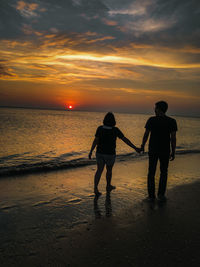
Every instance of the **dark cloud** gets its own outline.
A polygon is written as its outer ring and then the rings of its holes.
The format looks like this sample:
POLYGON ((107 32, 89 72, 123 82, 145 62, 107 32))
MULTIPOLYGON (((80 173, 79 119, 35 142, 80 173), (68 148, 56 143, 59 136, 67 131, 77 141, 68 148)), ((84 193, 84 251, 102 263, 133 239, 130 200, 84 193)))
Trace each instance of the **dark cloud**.
POLYGON ((166 44, 176 45, 180 46, 188 44, 192 44, 199 47, 200 45, 200 33, 199 29, 200 25, 200 2, 197 0, 193 0, 189 1, 185 0, 181 1, 177 0, 173 1, 171 0, 169 1, 159 0, 157 4, 152 12, 151 16, 156 19, 164 19, 167 21, 175 21, 167 30, 163 32, 162 31, 160 36, 158 31, 155 35, 151 37, 154 38, 163 44, 166 42, 166 44))
POLYGON ((8 68, 0 63, 0 77, 6 77, 7 76, 12 77, 13 75, 12 74, 8 69, 8 68))
POLYGON ((15 39, 19 37, 21 33, 21 28, 23 23, 23 19, 14 6, 10 5, 12 4, 10 3, 14 1, 1 0, 0 3, 0 38, 3 39, 15 39))
POLYGON ((97 16, 104 16, 106 12, 110 11, 109 10, 108 8, 103 2, 95 0, 91 1, 86 0, 82 0, 80 3, 80 11, 84 12, 85 13, 92 17, 97 16))
MULTIPOLYGON (((198 47, 200 46, 200 1, 198 0, 168 0, 146 0, 142 1, 136 0, 75 0, 26 0, 22 1, 14 0, 1 0, 0 5, 0 31, 2 39, 32 38, 37 39, 35 35, 31 36, 31 30, 26 29, 32 29, 32 33, 37 32, 63 34, 94 32, 99 34, 113 36, 117 46, 131 42, 175 47, 183 46, 189 44, 198 47), (19 2, 25 3, 20 5, 19 2)), ((112 44, 114 40, 109 40, 112 44)))
POLYGON ((110 8, 110 16, 118 21, 120 26, 126 31, 126 36, 129 36, 129 40, 133 42, 152 44, 157 44, 169 46, 181 46, 189 43, 199 47, 200 43, 200 30, 199 32, 200 24, 200 2, 196 0, 189 1, 185 0, 181 1, 177 0, 155 0, 141 1, 137 0, 133 1, 119 1, 110 0, 106 1, 110 8))

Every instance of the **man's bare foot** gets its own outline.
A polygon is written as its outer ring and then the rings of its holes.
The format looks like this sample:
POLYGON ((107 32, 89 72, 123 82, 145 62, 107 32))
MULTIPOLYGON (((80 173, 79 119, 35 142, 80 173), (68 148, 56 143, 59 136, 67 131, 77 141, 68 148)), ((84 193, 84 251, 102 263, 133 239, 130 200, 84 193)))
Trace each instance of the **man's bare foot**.
POLYGON ((145 198, 144 201, 147 202, 151 203, 155 202, 155 197, 151 197, 149 196, 145 198))
POLYGON ((162 202, 166 202, 167 200, 167 198, 163 195, 158 195, 158 201, 162 202))

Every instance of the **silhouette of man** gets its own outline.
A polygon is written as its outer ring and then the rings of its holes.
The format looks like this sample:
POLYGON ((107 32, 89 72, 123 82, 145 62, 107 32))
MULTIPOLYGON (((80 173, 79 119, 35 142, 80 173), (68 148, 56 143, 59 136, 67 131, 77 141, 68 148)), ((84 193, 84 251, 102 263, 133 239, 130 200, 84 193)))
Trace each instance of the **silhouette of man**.
POLYGON ((161 201, 165 201, 166 199, 165 195, 167 182, 169 160, 175 160, 176 138, 177 124, 175 119, 169 117, 165 114, 168 108, 168 104, 164 101, 160 101, 155 104, 155 112, 156 116, 150 117, 147 121, 145 127, 146 129, 143 138, 141 149, 144 153, 144 148, 150 133, 149 148, 148 154, 149 156, 148 179, 147 183, 148 189, 148 200, 153 201, 155 198, 155 175, 158 159, 160 162, 160 176, 158 192, 158 199, 161 201))

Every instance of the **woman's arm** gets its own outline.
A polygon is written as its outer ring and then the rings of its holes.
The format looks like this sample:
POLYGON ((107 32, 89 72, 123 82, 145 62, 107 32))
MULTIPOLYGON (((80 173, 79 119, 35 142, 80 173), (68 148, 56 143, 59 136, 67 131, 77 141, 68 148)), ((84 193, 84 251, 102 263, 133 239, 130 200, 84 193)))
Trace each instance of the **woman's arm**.
POLYGON ((126 144, 134 149, 139 153, 140 153, 140 149, 135 146, 129 139, 124 136, 125 137, 121 138, 126 144))
POLYGON ((89 159, 91 159, 92 153, 98 143, 98 139, 96 136, 93 141, 89 155, 88 154, 89 159))

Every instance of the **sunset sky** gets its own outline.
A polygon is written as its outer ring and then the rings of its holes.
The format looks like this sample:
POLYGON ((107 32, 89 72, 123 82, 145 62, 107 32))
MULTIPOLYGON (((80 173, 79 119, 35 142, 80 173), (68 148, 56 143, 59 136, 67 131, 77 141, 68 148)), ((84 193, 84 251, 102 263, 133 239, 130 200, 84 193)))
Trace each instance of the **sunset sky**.
POLYGON ((63 108, 67 105, 73 105, 75 110, 108 111, 150 113, 156 100, 164 100, 168 101, 171 113, 176 114, 200 115, 200 0, 73 0, 0 0, 0 106, 12 106, 58 108, 63 108))

